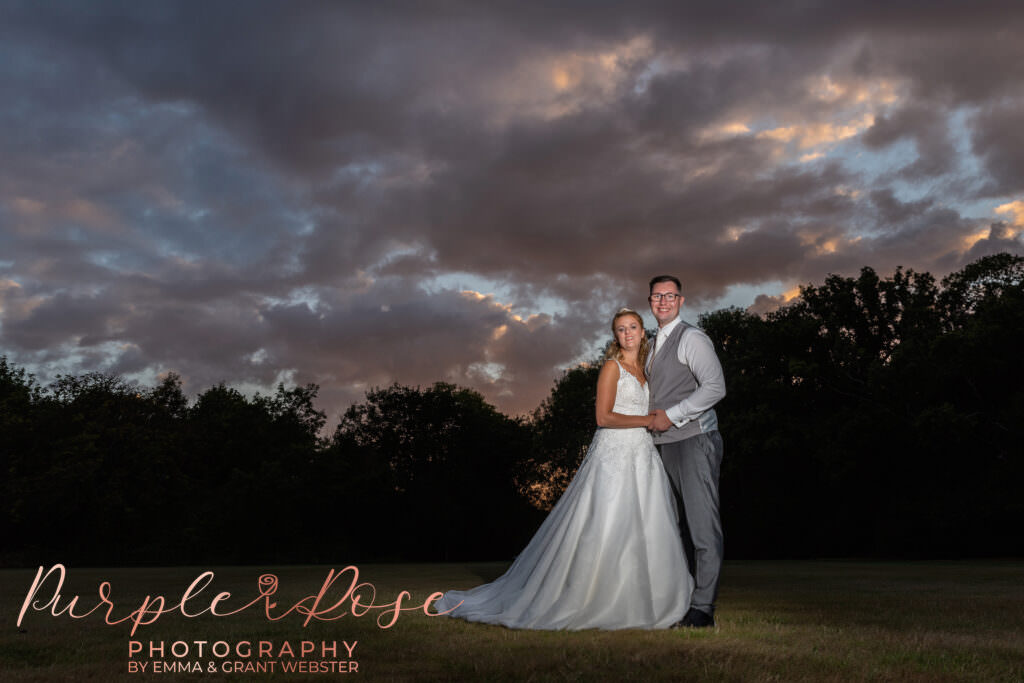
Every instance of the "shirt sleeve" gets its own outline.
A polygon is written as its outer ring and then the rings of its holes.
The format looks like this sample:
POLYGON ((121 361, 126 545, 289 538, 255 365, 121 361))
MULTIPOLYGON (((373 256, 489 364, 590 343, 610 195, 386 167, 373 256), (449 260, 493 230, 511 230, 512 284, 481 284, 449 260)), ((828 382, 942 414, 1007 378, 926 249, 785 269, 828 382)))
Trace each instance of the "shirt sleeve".
POLYGON ((685 331, 679 344, 678 351, 679 361, 687 365, 696 378, 698 388, 690 395, 677 404, 668 408, 666 414, 673 424, 679 427, 697 418, 712 407, 726 395, 723 371, 711 340, 702 330, 692 328, 685 331))

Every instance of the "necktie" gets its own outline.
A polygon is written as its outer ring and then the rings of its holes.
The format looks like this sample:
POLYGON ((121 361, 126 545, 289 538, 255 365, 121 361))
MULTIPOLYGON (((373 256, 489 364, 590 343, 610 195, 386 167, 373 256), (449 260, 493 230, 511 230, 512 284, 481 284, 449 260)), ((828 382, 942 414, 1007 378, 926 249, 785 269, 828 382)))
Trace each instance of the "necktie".
POLYGON ((653 366, 653 361, 658 349, 661 336, 660 330, 655 339, 654 345, 650 352, 647 363, 647 367, 648 373, 653 366))

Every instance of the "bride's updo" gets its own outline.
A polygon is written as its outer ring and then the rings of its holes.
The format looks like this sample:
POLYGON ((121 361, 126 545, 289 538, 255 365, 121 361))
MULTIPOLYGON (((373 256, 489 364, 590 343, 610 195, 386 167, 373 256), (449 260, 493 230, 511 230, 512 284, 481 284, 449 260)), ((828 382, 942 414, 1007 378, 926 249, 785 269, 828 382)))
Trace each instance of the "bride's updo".
POLYGON ((640 344, 638 349, 637 362, 640 368, 644 368, 649 350, 649 345, 645 329, 643 320, 639 313, 629 308, 623 307, 616 312, 611 322, 611 329, 613 333, 612 341, 605 354, 605 360, 613 359, 618 360, 622 360, 622 350, 615 334, 615 327, 617 319, 627 316, 632 316, 638 321, 641 332, 641 337, 640 344))

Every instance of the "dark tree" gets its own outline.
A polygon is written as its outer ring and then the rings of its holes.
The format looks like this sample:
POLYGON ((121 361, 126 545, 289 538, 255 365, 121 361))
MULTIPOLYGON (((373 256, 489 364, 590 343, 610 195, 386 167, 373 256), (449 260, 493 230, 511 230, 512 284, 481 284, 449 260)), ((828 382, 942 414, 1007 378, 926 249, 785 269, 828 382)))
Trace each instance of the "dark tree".
MULTIPOLYGON (((315 562, 510 558, 522 547, 574 474, 595 432, 594 403, 599 361, 567 370, 529 421, 505 417, 474 391, 447 384, 377 389, 346 411, 330 438, 322 438, 327 416, 315 408, 315 384, 249 397, 221 383, 200 393, 191 406, 178 376, 170 372, 151 390, 102 373, 62 376, 46 388, 0 355, 0 563, 9 565, 252 562, 315 562)), ((730 392, 718 409, 725 445, 721 490, 728 551, 732 558, 779 556, 959 557, 1024 554, 1024 508, 1019 491, 1024 487, 1024 257, 998 253, 970 264, 936 284, 931 275, 899 268, 887 278, 866 267, 855 277, 828 276, 822 284, 804 286, 799 300, 762 318, 736 309, 715 311, 698 321, 716 344, 730 392)))
POLYGON ((343 416, 334 438, 387 464, 392 495, 382 496, 378 507, 366 510, 362 523, 376 526, 398 554, 431 559, 505 558, 519 550, 532 531, 536 519, 528 503, 519 495, 517 480, 523 459, 528 456, 529 432, 523 423, 500 414, 476 392, 444 383, 437 383, 425 389, 397 385, 368 392, 366 402, 351 407, 343 416))
POLYGON ((549 510, 565 490, 579 466, 593 437, 596 428, 595 415, 596 388, 600 365, 599 361, 579 365, 566 371, 556 383, 550 394, 532 416, 534 442, 522 482, 523 493, 540 509, 549 510))
POLYGON ((1022 392, 1021 332, 1024 328, 1020 258, 1002 255, 983 259, 944 279, 941 290, 929 274, 900 270, 885 279, 866 267, 856 279, 830 275, 823 285, 802 287, 800 300, 762 319, 736 310, 715 312, 700 321, 718 346, 730 392, 719 412, 727 446, 723 471, 723 511, 731 549, 744 555, 966 556, 984 554, 1020 554, 1024 546, 1010 529, 1024 521, 1015 491, 1023 484, 1020 452, 1022 392))

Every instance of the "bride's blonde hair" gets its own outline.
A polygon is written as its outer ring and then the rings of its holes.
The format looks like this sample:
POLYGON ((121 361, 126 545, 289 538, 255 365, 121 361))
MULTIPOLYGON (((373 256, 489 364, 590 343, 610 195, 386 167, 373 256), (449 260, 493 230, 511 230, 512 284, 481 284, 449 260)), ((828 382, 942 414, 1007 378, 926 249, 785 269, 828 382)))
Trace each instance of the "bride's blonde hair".
POLYGON ((624 307, 616 312, 611 322, 611 329, 613 333, 613 339, 605 354, 605 360, 613 359, 618 360, 622 359, 622 350, 615 335, 615 324, 618 319, 625 316, 632 316, 638 321, 641 332, 641 339, 638 351, 637 360, 639 367, 644 368, 649 349, 649 345, 643 320, 640 314, 634 310, 624 307))

